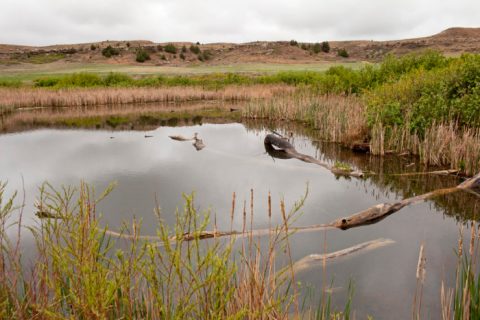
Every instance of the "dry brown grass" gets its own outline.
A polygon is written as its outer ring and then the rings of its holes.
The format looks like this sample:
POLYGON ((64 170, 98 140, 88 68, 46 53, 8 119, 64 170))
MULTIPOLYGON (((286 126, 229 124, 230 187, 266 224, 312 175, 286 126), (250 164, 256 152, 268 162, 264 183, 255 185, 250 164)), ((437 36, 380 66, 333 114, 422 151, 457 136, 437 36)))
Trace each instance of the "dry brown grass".
POLYGON ((0 88, 0 107, 21 108, 52 107, 89 106, 108 105, 133 104, 140 104, 158 102, 210 101, 212 100, 231 101, 238 101, 256 99, 270 98, 282 92, 294 91, 294 88, 284 85, 257 85, 255 86, 228 86, 217 90, 198 87, 182 87, 138 88, 114 88, 60 89, 56 90, 41 88, 0 88))
POLYGON ((319 95, 307 90, 298 90, 295 92, 288 92, 283 95, 277 95, 271 99, 248 104, 247 108, 244 109, 244 117, 252 119, 286 120, 291 121, 300 121, 312 126, 317 130, 321 138, 329 141, 336 142, 349 143, 366 135, 367 129, 364 107, 360 100, 354 96, 332 95, 319 95))
POLYGON ((419 156, 422 163, 426 165, 448 166, 452 169, 459 169, 468 175, 472 175, 480 170, 480 129, 476 128, 468 128, 460 129, 455 123, 439 124, 434 123, 425 132, 424 138, 420 138, 417 134, 411 134, 408 129, 409 125, 401 127, 385 128, 380 125, 375 126, 372 131, 371 150, 373 154, 382 155, 389 152, 400 153, 408 153, 419 156))

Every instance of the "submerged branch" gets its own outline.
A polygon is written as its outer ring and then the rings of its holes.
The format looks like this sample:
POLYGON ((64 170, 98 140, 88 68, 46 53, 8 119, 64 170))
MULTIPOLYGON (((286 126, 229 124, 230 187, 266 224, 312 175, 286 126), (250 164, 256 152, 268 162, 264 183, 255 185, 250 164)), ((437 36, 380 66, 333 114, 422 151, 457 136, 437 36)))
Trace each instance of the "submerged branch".
POLYGON ((388 239, 382 238, 358 244, 351 247, 330 253, 318 254, 310 254, 294 263, 294 267, 295 273, 310 267, 314 264, 318 262, 327 262, 334 259, 351 255, 352 254, 361 252, 365 252, 389 245, 395 243, 395 241, 388 239))

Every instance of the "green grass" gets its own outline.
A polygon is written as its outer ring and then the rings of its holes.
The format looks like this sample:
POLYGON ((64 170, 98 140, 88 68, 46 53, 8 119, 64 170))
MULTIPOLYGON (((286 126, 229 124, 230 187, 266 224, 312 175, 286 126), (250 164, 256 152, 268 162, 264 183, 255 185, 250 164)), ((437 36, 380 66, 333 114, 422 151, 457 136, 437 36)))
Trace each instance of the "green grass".
MULTIPOLYGON (((271 228, 271 236, 265 239, 266 250, 259 252, 260 243, 246 233, 237 239, 219 239, 211 236, 207 242, 201 240, 210 224, 210 212, 197 212, 193 195, 184 195, 184 208, 176 212, 176 221, 172 227, 163 222, 159 207, 155 211, 158 223, 156 236, 146 238, 141 236, 141 222, 135 219, 129 223, 118 233, 102 226, 102 220, 94 208, 112 189, 112 185, 98 197, 92 187, 82 183, 79 188, 65 187, 57 189, 46 183, 41 186, 36 207, 38 217, 46 217, 24 231, 32 236, 37 256, 29 269, 24 264, 19 246, 9 237, 11 228, 20 228, 22 209, 15 206, 15 197, 4 198, 6 184, 0 184, 0 294, 0 318, 5 319, 250 319, 274 319, 301 318, 305 314, 317 319, 350 317, 350 301, 346 305, 344 313, 335 312, 328 301, 328 307, 320 305, 317 310, 310 307, 298 308, 297 285, 290 271, 292 265, 291 256, 282 250, 288 245, 288 226, 294 220, 305 199, 303 197, 288 213, 282 208, 283 224, 271 228), (276 259, 287 261, 286 266, 280 266, 276 259), (16 222, 13 214, 18 214, 16 222)), ((280 206, 284 209, 285 205, 281 200, 280 206)), ((353 292, 349 290, 350 300, 353 292)))
POLYGON ((112 72, 117 73, 124 73, 133 77, 157 75, 157 74, 168 75, 192 75, 218 73, 236 73, 259 74, 269 74, 284 71, 317 71, 321 72, 327 70, 329 67, 339 65, 348 66, 357 69, 364 65, 363 63, 329 63, 307 64, 262 64, 248 63, 224 65, 208 65, 200 64, 183 67, 157 66, 140 66, 97 64, 67 63, 69 64, 41 65, 16 65, 4 66, 0 65, 0 81, 5 80, 16 80, 28 83, 37 78, 55 76, 61 76, 76 73, 93 73, 101 75, 105 75, 112 72))

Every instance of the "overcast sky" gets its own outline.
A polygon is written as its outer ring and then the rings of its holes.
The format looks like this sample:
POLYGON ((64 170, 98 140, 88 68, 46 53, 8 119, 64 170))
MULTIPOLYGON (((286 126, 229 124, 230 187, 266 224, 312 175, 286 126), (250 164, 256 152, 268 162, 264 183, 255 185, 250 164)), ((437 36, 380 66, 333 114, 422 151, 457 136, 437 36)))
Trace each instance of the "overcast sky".
POLYGON ((362 0, 179 0, 0 0, 0 43, 40 45, 87 42, 107 40, 128 40, 139 39, 160 42, 176 41, 225 42, 245 42, 259 40, 283 40, 312 41, 360 39, 381 40, 408 38, 430 35, 452 26, 480 27, 480 0, 362 0))

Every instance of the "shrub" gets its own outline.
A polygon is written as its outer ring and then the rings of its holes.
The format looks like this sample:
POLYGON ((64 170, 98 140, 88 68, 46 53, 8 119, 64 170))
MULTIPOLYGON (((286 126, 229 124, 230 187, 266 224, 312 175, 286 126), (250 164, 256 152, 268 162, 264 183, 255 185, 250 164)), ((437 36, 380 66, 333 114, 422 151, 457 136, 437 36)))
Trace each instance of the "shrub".
POLYGON ((98 48, 93 44, 91 44, 90 48, 93 52, 94 51, 98 48))
POLYGON ((290 40, 290 45, 293 46, 298 46, 298 42, 295 40, 290 40))
POLYGON ((119 50, 115 48, 114 48, 110 45, 107 46, 107 47, 102 50, 102 55, 108 58, 113 57, 111 56, 117 55, 119 54, 119 50))
POLYGON ((142 48, 141 48, 137 50, 136 55, 136 61, 142 63, 148 60, 150 60, 150 56, 147 51, 146 51, 142 48))
POLYGON ((131 46, 130 42, 127 42, 126 45, 128 48, 131 46))
POLYGON ((192 53, 197 54, 197 55, 200 54, 201 50, 200 49, 197 45, 191 45, 189 49, 192 53))
POLYGON ((313 52, 317 54, 320 52, 321 52, 321 47, 320 43, 315 43, 313 46, 313 52))
POLYGON ((309 50, 307 49, 309 48, 307 44, 303 43, 301 45, 301 49, 305 50, 309 50))
POLYGON ((163 54, 160 56, 161 60, 167 60, 165 55, 163 54))
POLYGON ((181 53, 180 54, 180 58, 183 60, 187 59, 186 58, 186 57, 183 52, 181 53))
POLYGON ((164 47, 161 45, 157 45, 157 50, 160 52, 164 51, 164 47))
POLYGON ((323 41, 325 42, 322 42, 321 46, 321 50, 326 53, 328 53, 330 50, 330 46, 328 41, 323 41))
POLYGON ((165 52, 172 53, 170 54, 175 54, 177 53, 177 49, 175 45, 171 44, 167 44, 164 48, 165 52))
POLYGON ((199 60, 202 61, 207 61, 211 59, 212 57, 212 53, 208 50, 206 50, 202 52, 198 57, 199 60))
POLYGON ((182 47, 181 52, 184 53, 188 52, 187 51, 187 49, 185 45, 183 46, 182 47))
POLYGON ((134 84, 134 80, 132 78, 125 74, 121 73, 116 73, 110 72, 103 80, 103 84, 106 86, 127 86, 132 85, 134 84))
POLYGON ((338 55, 339 56, 344 58, 348 58, 349 56, 349 55, 346 49, 342 48, 343 49, 339 49, 337 53, 338 55))

